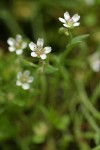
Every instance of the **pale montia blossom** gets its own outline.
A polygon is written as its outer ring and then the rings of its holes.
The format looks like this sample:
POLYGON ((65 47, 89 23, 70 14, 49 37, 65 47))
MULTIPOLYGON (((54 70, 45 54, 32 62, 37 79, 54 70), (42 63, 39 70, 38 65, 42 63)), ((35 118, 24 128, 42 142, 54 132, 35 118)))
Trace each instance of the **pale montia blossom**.
POLYGON ((59 17, 59 22, 60 20, 63 24, 63 26, 69 29, 73 29, 75 27, 81 25, 79 24, 81 23, 77 22, 80 18, 81 17, 77 14, 76 14, 72 17, 71 18, 68 12, 65 12, 64 14, 64 18, 59 17))
POLYGON ((24 90, 28 90, 30 87, 30 83, 32 83, 34 79, 34 77, 30 76, 30 71, 29 70, 25 70, 22 74, 22 72, 18 72, 17 77, 16 85, 19 86, 21 86, 24 90))
POLYGON ((43 48, 44 42, 43 38, 38 38, 38 39, 36 44, 32 42, 30 42, 29 46, 32 51, 31 54, 32 57, 39 57, 43 60, 46 59, 47 56, 46 55, 51 52, 51 47, 47 46, 48 47, 44 47, 43 48))
POLYGON ((96 72, 100 72, 100 52, 95 52, 97 53, 92 54, 92 56, 90 56, 89 61, 90 61, 90 65, 93 71, 96 72))
POLYGON ((11 37, 9 38, 8 38, 7 42, 9 46, 8 49, 10 52, 14 52, 15 51, 17 55, 19 55, 23 53, 23 51, 27 46, 27 42, 23 41, 22 36, 18 34, 17 34, 15 39, 11 37))

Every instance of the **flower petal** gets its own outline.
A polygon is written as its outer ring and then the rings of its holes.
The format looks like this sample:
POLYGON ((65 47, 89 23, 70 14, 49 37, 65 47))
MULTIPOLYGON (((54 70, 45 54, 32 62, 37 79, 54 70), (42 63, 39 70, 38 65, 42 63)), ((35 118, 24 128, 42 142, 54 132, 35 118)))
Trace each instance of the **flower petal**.
POLYGON ((100 60, 95 60, 97 61, 91 62, 91 68, 94 70, 92 71, 99 72, 100 72, 100 60))
POLYGON ((10 46, 14 46, 15 42, 14 38, 9 38, 7 41, 7 42, 10 46))
POLYGON ((26 42, 22 42, 21 48, 24 49, 27 47, 27 43, 26 42))
POLYGON ((71 27, 69 25, 65 24, 62 25, 68 28, 71 27))
POLYGON ((37 54, 35 52, 31 52, 31 56, 33 57, 37 57, 37 54))
POLYGON ((42 47, 43 47, 44 42, 43 38, 38 38, 37 42, 37 46, 42 47))
POLYGON ((25 90, 29 89, 30 87, 31 86, 27 83, 23 83, 25 84, 22 84, 22 88, 25 90))
POLYGON ((42 54, 40 55, 41 59, 44 59, 42 60, 46 59, 46 54, 42 54))
POLYGON ((77 22, 72 25, 74 26, 79 26, 80 24, 81 23, 77 22))
POLYGON ((10 46, 9 45, 8 50, 11 52, 15 51, 15 47, 14 46, 10 46))
POLYGON ((25 70, 23 74, 26 76, 29 76, 30 75, 30 71, 29 70, 25 70))
POLYGON ((23 84, 18 80, 17 79, 16 84, 17 86, 21 86, 23 84))
POLYGON ((17 55, 19 55, 23 53, 23 50, 21 49, 17 49, 16 52, 17 55))
POLYGON ((22 72, 18 72, 17 77, 17 79, 20 79, 22 76, 22 72))
POLYGON ((29 44, 29 46, 32 51, 35 51, 36 49, 36 44, 32 42, 29 44))
POLYGON ((61 23, 66 23, 66 20, 62 18, 59 17, 59 21, 63 22, 61 23))
POLYGON ((16 35, 16 39, 18 42, 22 41, 22 36, 18 34, 16 35))
POLYGON ((77 22, 80 18, 81 17, 77 14, 75 14, 72 18, 74 22, 77 22))
POLYGON ((30 76, 28 79, 28 83, 29 83, 33 82, 34 78, 35 77, 30 76))
POLYGON ((65 20, 71 19, 70 18, 70 16, 68 12, 65 12, 64 15, 65 20))
POLYGON ((51 47, 48 46, 44 48, 44 53, 46 53, 46 54, 51 52, 51 47))

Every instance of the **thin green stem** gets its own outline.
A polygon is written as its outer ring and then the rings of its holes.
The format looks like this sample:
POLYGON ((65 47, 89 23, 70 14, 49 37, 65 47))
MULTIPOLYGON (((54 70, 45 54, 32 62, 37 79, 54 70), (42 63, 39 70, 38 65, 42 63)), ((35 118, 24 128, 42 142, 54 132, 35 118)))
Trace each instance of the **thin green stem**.
POLYGON ((71 32, 72 31, 68 30, 69 36, 68 44, 67 44, 65 52, 64 51, 61 58, 61 62, 64 62, 64 60, 69 53, 70 53, 71 49, 71 47, 69 47, 70 44, 73 37, 71 32))
POLYGON ((81 101, 87 109, 91 112, 94 117, 100 120, 100 114, 95 108, 90 101, 84 88, 84 87, 81 82, 77 79, 75 79, 75 82, 78 94, 79 94, 79 97, 81 101))
POLYGON ((94 119, 89 113, 85 107, 82 107, 82 111, 85 117, 89 123, 92 128, 97 132, 98 132, 99 134, 100 130, 97 124, 94 119))

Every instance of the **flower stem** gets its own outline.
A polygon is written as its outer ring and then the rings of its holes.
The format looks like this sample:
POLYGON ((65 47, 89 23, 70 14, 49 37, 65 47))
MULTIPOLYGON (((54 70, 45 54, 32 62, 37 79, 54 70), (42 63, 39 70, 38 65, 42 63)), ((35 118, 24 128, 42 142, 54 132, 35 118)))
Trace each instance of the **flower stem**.
POLYGON ((72 48, 68 47, 71 43, 73 37, 72 34, 70 30, 68 30, 69 36, 68 45, 67 43, 66 49, 63 53, 61 58, 61 62, 64 62, 65 59, 68 54, 70 53, 71 49, 72 48))

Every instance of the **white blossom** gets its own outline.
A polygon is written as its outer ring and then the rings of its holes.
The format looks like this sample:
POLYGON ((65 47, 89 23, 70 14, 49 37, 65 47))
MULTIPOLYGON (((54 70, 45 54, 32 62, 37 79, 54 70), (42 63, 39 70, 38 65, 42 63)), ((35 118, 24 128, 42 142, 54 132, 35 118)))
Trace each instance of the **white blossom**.
POLYGON ((93 71, 96 72, 100 72, 100 53, 99 52, 95 52, 97 53, 92 54, 89 59, 90 63, 90 65, 93 71))
POLYGON ((30 71, 29 70, 25 70, 22 74, 22 72, 18 72, 17 77, 16 85, 18 86, 22 86, 23 89, 26 90, 30 88, 30 83, 32 83, 34 79, 34 77, 30 76, 30 71))
POLYGON ((77 14, 76 14, 72 17, 71 18, 68 12, 65 12, 64 14, 64 18, 60 18, 59 16, 59 20, 63 23, 63 26, 69 29, 71 29, 75 27, 75 26, 79 26, 80 24, 81 23, 77 22, 80 18, 81 17, 77 14))
POLYGON ((46 59, 47 56, 45 55, 51 52, 51 47, 47 46, 48 47, 43 47, 44 43, 44 42, 43 38, 38 38, 37 43, 36 44, 32 42, 30 42, 29 46, 32 51, 31 54, 32 57, 39 57, 43 60, 46 59))
POLYGON ((9 46, 8 49, 10 52, 14 52, 15 51, 17 55, 19 55, 23 53, 23 48, 24 50, 27 46, 27 42, 23 41, 22 36, 18 34, 17 34, 15 39, 11 37, 9 38, 8 38, 7 42, 9 46))

